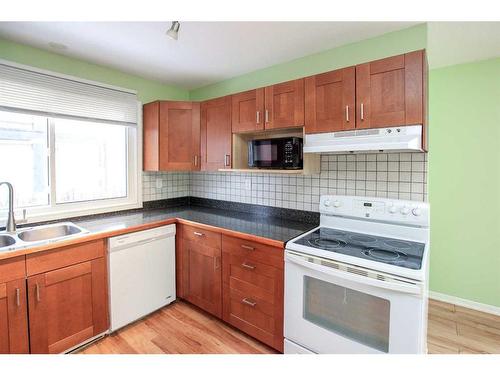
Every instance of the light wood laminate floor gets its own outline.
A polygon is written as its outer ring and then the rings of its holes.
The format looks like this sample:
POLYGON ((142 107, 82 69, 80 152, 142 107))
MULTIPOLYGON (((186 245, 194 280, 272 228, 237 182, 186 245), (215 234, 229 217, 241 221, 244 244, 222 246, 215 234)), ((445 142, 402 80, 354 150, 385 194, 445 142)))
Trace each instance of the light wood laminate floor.
MULTIPOLYGON (((84 348, 80 353, 89 354, 129 354, 133 353, 150 354, 178 353, 189 354, 209 353, 216 354, 232 353, 253 354, 263 353, 267 354, 276 353, 276 351, 186 302, 178 301, 123 329, 84 348)), ((500 317, 432 300, 429 305, 428 349, 430 354, 439 353, 500 353, 500 317)))

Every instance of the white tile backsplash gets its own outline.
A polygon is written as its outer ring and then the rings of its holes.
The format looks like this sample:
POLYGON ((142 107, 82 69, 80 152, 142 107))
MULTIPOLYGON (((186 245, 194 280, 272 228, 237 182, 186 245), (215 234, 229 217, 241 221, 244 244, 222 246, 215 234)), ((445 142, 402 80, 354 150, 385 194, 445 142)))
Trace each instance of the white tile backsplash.
POLYGON ((333 194, 391 198, 427 201, 427 154, 417 153, 396 153, 392 154, 327 155, 321 155, 321 170, 319 174, 310 176, 223 172, 206 172, 166 173, 144 172, 143 176, 145 201, 185 196, 189 195, 198 197, 305 210, 318 211, 319 197, 323 194, 333 194), (156 182, 159 178, 162 182, 162 188, 156 188, 156 182))
POLYGON ((148 201, 172 198, 189 196, 190 192, 190 176, 189 172, 143 172, 142 178, 143 180, 143 201, 148 201), (158 180, 160 183, 158 186, 158 180))

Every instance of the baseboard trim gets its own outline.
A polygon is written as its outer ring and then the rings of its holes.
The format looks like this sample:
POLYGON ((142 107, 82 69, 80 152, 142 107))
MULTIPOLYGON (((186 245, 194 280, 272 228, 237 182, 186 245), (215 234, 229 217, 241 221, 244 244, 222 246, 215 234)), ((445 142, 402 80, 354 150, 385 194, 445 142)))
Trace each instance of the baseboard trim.
POLYGON ((473 301, 441 293, 437 292, 429 291, 429 298, 448 303, 457 305, 463 307, 483 312, 500 316, 500 307, 486 304, 473 301))

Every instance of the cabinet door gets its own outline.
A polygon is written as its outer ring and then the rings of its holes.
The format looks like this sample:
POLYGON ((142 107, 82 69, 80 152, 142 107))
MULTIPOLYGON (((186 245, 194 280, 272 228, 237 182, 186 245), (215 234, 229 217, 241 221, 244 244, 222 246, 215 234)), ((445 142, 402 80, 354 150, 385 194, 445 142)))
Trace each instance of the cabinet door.
POLYGON ((304 126, 304 78, 295 80, 274 85, 265 88, 265 110, 264 115, 265 129, 274 129, 296 127, 300 127, 304 126))
POLYGON ((200 111, 199 103, 185 102, 167 102, 160 102, 159 115, 159 165, 161 171, 200 170, 200 111))
POLYGON ((423 50, 387 58, 356 66, 356 88, 357 128, 372 128, 423 124, 424 120, 423 80, 423 71, 425 58, 423 50))
POLYGON ((31 353, 60 353, 81 343, 105 331, 108 327, 106 266, 105 257, 33 276, 28 278, 28 292, 30 339, 31 353))
POLYGON ((220 318, 222 315, 222 288, 221 284, 222 280, 221 265, 221 250, 192 241, 184 240, 183 257, 183 286, 184 298, 194 304, 212 314, 220 318))
POLYGON ((201 169, 205 171, 214 171, 225 168, 231 168, 231 147, 232 143, 231 120, 231 97, 227 96, 222 98, 211 100, 201 103, 201 169))
POLYGON ((355 128, 356 123, 355 114, 355 67, 350 67, 305 78, 305 134, 341 131, 355 128))
POLYGON ((263 87, 258 89, 252 90, 232 95, 232 133, 249 132, 264 129, 264 91, 263 87))
POLYGON ((27 309, 26 296, 26 283, 25 278, 0 284, 0 354, 25 354, 29 352, 28 335, 27 309))

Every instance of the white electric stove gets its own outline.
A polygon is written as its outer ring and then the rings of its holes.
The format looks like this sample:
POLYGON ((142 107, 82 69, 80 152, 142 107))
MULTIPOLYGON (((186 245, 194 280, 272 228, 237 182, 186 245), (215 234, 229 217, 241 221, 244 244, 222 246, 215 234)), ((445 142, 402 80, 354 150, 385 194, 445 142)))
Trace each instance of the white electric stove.
POLYGON ((285 353, 424 353, 426 349, 429 240, 429 207, 427 203, 420 202, 349 196, 322 196, 320 202, 320 226, 288 242, 286 246, 285 269, 285 353))

